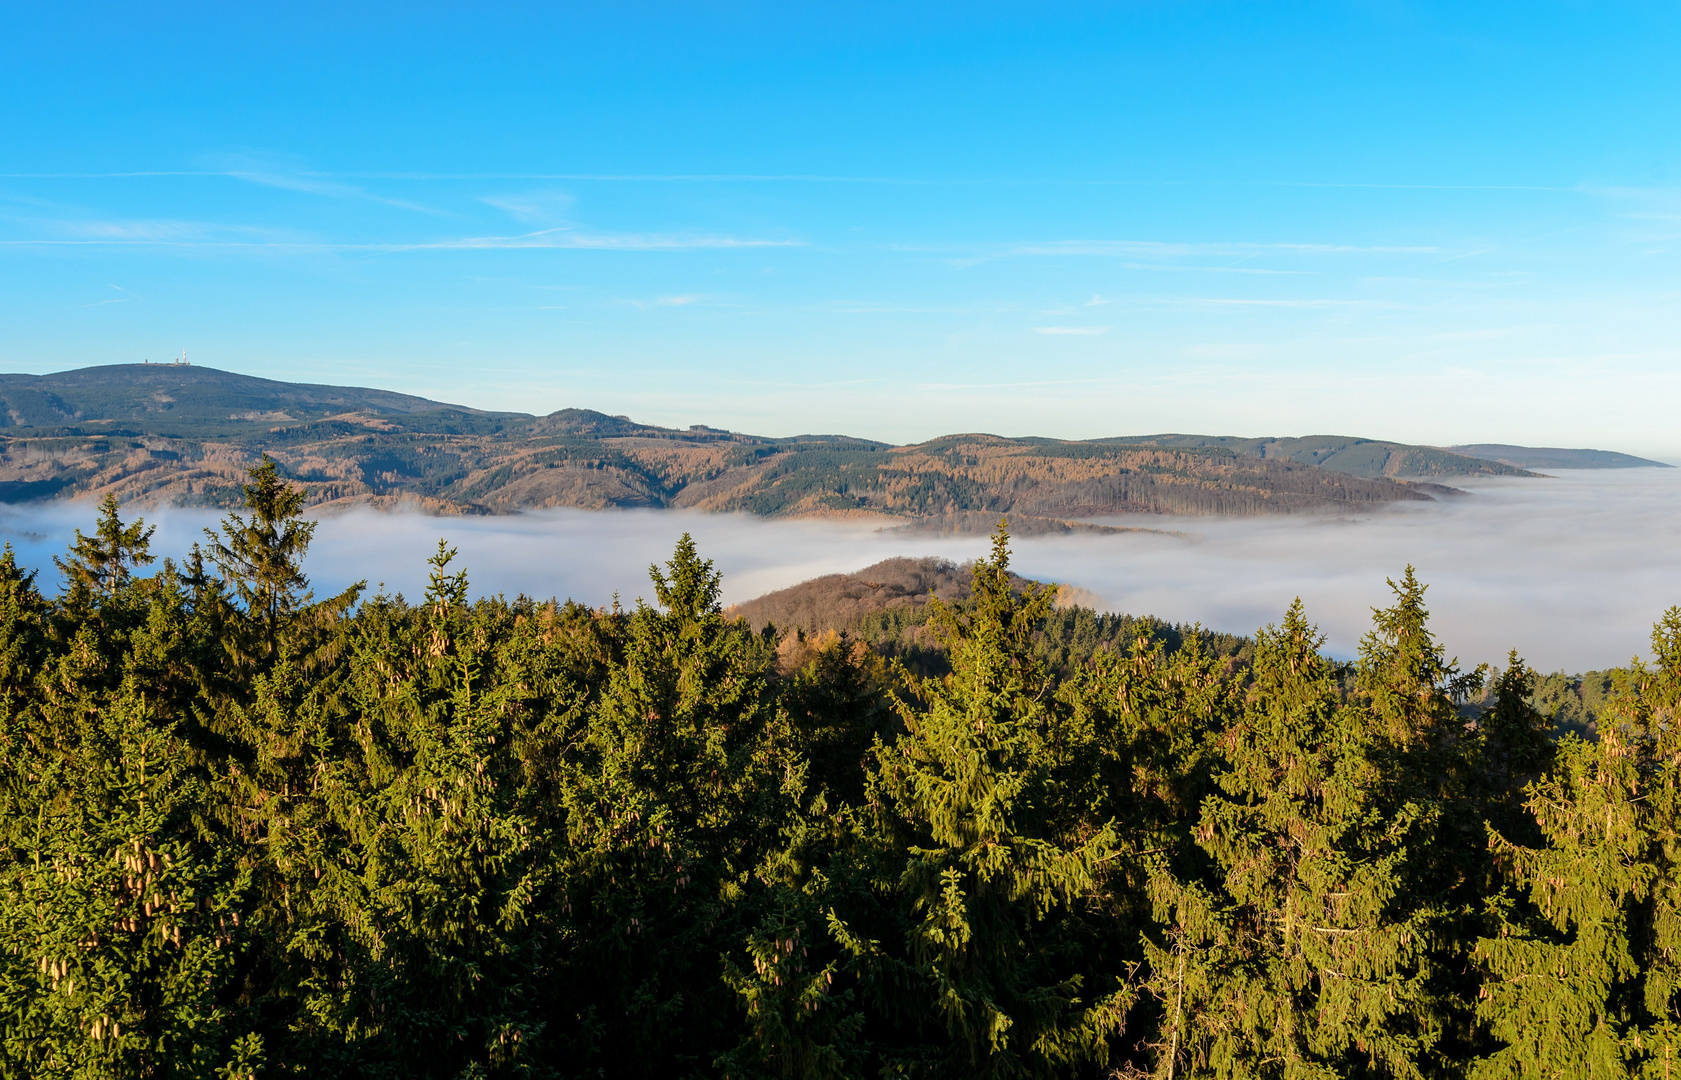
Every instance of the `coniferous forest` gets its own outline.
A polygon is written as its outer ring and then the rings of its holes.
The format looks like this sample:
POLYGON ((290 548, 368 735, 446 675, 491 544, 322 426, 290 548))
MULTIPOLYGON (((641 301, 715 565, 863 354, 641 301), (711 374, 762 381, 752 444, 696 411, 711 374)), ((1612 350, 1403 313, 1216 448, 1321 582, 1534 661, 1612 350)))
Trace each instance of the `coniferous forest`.
POLYGON ((1514 655, 1498 673, 1458 669, 1429 633, 1424 586, 1406 570, 1351 664, 1332 660, 1299 603, 1237 653, 1141 619, 1128 639, 1052 660, 1043 640, 1053 593, 1010 576, 1003 528, 964 600, 928 602, 942 664, 912 666, 848 634, 791 638, 723 615, 717 574, 686 537, 652 577, 653 603, 604 609, 524 598, 472 600, 467 574, 441 544, 424 597, 313 593, 300 567, 312 535, 302 499, 269 462, 251 473, 244 504, 180 564, 153 561, 143 521, 123 522, 115 500, 59 562, 65 586, 51 596, 7 552, 0 564, 0 1074, 9 1077, 1280 1077, 1669 1077, 1681 1067, 1681 609, 1653 630, 1653 663, 1619 671, 1590 736, 1563 733, 1534 705, 1536 676, 1514 655))

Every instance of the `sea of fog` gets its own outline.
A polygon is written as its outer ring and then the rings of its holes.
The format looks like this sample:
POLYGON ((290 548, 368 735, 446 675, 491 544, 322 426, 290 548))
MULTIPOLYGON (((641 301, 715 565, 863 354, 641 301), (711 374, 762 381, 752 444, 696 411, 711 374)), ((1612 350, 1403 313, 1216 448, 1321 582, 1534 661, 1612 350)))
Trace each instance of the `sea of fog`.
MULTIPOLYGON (((1681 468, 1559 472, 1551 478, 1466 480, 1464 497, 1386 507, 1353 515, 1264 518, 1123 518, 1111 522, 1163 531, 1016 540, 1013 567, 1027 576, 1076 585, 1098 606, 1244 633, 1276 620, 1298 594, 1338 655, 1352 655, 1369 624, 1371 607, 1388 603, 1387 581, 1411 562, 1428 584, 1433 628, 1463 662, 1500 661, 1512 647, 1542 670, 1599 668, 1646 654, 1651 625, 1668 606, 1681 604, 1681 468)), ((594 605, 651 595, 646 568, 667 557, 685 530, 723 573, 725 602, 744 600, 824 573, 852 571, 889 557, 935 555, 963 562, 987 551, 987 539, 909 534, 842 522, 786 521, 660 511, 545 511, 498 517, 441 517, 361 510, 325 516, 306 565, 322 594, 359 579, 416 597, 425 589, 426 561, 441 537, 457 548, 476 592, 572 597, 594 605)), ((96 509, 86 502, 0 507, 0 534, 46 584, 57 580, 50 557, 63 550, 74 528, 91 529, 96 509)), ((153 551, 179 557, 220 515, 203 510, 161 509, 144 515, 158 526, 153 551)))

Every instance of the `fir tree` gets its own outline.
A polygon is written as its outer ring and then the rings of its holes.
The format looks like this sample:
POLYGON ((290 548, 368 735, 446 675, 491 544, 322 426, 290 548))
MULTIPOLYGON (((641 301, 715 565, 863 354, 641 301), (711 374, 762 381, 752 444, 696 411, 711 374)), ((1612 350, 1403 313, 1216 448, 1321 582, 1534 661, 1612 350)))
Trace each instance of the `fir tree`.
POLYGON ((625 626, 622 662, 614 667, 580 734, 579 753, 566 765, 563 789, 568 847, 563 902, 578 943, 573 962, 593 980, 594 1013, 577 1008, 577 1023, 599 1025, 600 1054, 620 1076, 663 1075, 673 1068, 704 1069, 737 1040, 721 1038, 720 1017, 735 1014, 736 997, 726 983, 719 953, 742 942, 755 922, 749 910, 759 887, 751 873, 777 844, 782 827, 804 785, 803 772, 787 753, 785 729, 769 697, 770 651, 740 625, 722 617, 719 576, 684 534, 665 569, 650 567, 658 607, 640 602, 625 626))
POLYGON ((1223 739, 1218 791, 1203 803, 1196 839, 1213 864, 1206 881, 1181 878, 1162 862, 1151 884, 1163 935, 1149 950, 1150 990, 1161 1006, 1158 1076, 1276 1077, 1415 1076, 1434 1036, 1424 985, 1424 915, 1411 904, 1405 872, 1425 814, 1418 806, 1386 807, 1380 765, 1368 732, 1340 707, 1335 667, 1319 653, 1323 642, 1296 602, 1280 627, 1257 632, 1251 688, 1240 721, 1223 739))
POLYGON ((932 600, 934 623, 950 651, 951 675, 916 686, 921 703, 899 701, 905 733, 891 745, 878 745, 870 798, 884 810, 885 841, 904 845, 904 861, 896 879, 880 882, 905 904, 906 931, 902 950, 851 938, 874 995, 919 1026, 933 1026, 945 1039, 883 1051, 885 1068, 930 1068, 942 1076, 1048 1076, 1108 1058, 1110 1038, 1120 1030, 1129 996, 1114 972, 1086 971, 1079 959, 1090 932, 1079 916, 1080 903, 1094 891, 1102 862, 1111 856, 1115 831, 1106 822, 1093 830, 1057 775, 1051 748, 1064 721, 1031 639, 1053 604, 1053 590, 1032 585, 1019 597, 1011 588, 1007 531, 999 525, 990 559, 975 563, 970 600, 957 609, 932 600))
POLYGON ((1681 763, 1681 737, 1674 719, 1681 713, 1681 609, 1671 609, 1652 633, 1655 668, 1636 661, 1623 679, 1595 743, 1570 735, 1560 742, 1553 771, 1529 786, 1527 804, 1544 843, 1533 847, 1514 842, 1490 828, 1491 845, 1513 881, 1515 894, 1493 899, 1496 934, 1479 942, 1474 953, 1488 980, 1477 1014, 1504 1045, 1478 1064, 1477 1078, 1549 1075, 1572 1077, 1671 1076, 1681 1074, 1679 975, 1681 967, 1681 763))
POLYGON ((213 1077, 240 1053, 233 1047, 241 1018, 229 1007, 238 958, 248 937, 241 917, 248 878, 200 823, 199 813, 209 793, 170 723, 160 720, 131 681, 120 693, 62 694, 42 722, 62 729, 54 742, 8 737, 4 756, 3 841, 11 856, 0 870, 0 1075, 23 1077, 213 1077))
POLYGON ((153 563, 149 548, 156 526, 147 527, 142 518, 125 527, 120 518, 120 505, 115 496, 108 494, 100 505, 100 516, 95 533, 89 537, 77 529, 67 558, 54 557, 54 562, 64 576, 67 591, 73 596, 108 598, 114 595, 130 581, 135 569, 153 563))
POLYGON ((336 596, 316 604, 302 565, 317 524, 301 517, 306 495, 280 477, 277 463, 265 455, 261 463, 250 470, 248 483, 243 487, 243 502, 249 516, 231 513, 223 520, 221 532, 206 529, 208 556, 237 600, 242 617, 226 619, 229 630, 224 643, 241 669, 273 662, 284 646, 307 665, 329 659, 311 653, 311 647, 321 648, 320 631, 329 627, 352 606, 366 583, 358 583, 336 596))

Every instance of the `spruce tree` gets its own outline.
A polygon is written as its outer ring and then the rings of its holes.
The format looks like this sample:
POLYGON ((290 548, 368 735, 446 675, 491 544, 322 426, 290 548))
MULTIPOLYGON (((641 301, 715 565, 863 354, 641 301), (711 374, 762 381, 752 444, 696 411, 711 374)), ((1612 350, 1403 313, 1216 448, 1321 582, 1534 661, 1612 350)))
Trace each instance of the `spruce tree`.
POLYGON ((1681 609, 1671 609, 1652 631, 1654 666, 1635 661, 1623 676, 1593 743, 1570 734, 1560 742, 1553 771, 1529 786, 1527 804, 1545 843, 1534 846, 1518 843, 1490 828, 1490 841, 1515 888, 1494 902, 1496 933, 1479 942, 1474 953, 1488 980, 1477 1014, 1504 1045, 1478 1064, 1478 1080, 1539 1074, 1574 1077, 1681 1076, 1681 833, 1681 609))
POLYGON ((130 582, 134 569, 154 562, 148 548, 156 527, 147 527, 142 518, 125 527, 120 518, 120 505, 115 496, 109 493, 100 504, 100 516, 95 533, 89 537, 76 528, 73 542, 66 558, 54 557, 54 562, 64 576, 67 593, 73 596, 110 598, 130 582))
POLYGON ((1411 901, 1405 874, 1426 813, 1417 805, 1386 805, 1381 753, 1371 731, 1340 706, 1336 667, 1320 653, 1323 641, 1296 601, 1279 627, 1258 631, 1249 692, 1239 723, 1222 738, 1218 791, 1203 802, 1195 838, 1211 863, 1206 877, 1185 877, 1161 861, 1151 883, 1162 930, 1149 949, 1149 990, 1161 1006, 1156 1075, 1298 1078, 1360 1076, 1415 1077, 1434 1037, 1425 987, 1424 916, 1411 901))
POLYGON ((1081 911, 1113 849, 1114 831, 1109 823, 1092 824, 1056 766, 1053 748, 1066 719, 1033 647, 1033 635, 1053 603, 1053 590, 1033 585, 1019 596, 1012 591, 1007 530, 1000 524, 990 558, 974 564, 970 599, 956 608, 931 600, 934 623, 950 653, 951 674, 917 683, 915 699, 898 702, 905 731, 892 745, 878 745, 869 794, 882 813, 881 841, 904 853, 898 868, 877 887, 897 897, 905 922, 904 942, 869 942, 844 925, 836 928, 858 951, 866 992, 922 1034, 921 1039, 881 1048, 883 1069, 927 1069, 944 1076, 1051 1076, 1106 1061, 1130 996, 1114 971, 1087 971, 1083 946, 1093 937, 1081 911))
POLYGON ((584 982, 565 987, 574 1040, 593 1027, 592 1043, 617 1076, 654 1076, 706 1068, 738 1041, 725 1035, 725 1017, 737 1015, 737 996, 726 982, 721 954, 742 944, 755 924, 754 909, 763 885, 752 873, 781 840, 779 833, 804 786, 803 771, 787 752, 785 724, 769 695, 770 648, 721 613, 719 576, 685 533, 664 570, 649 568, 658 605, 640 603, 626 621, 621 657, 590 709, 560 783, 567 847, 560 873, 575 970, 588 979, 589 994, 576 996, 584 982))
POLYGON ((31 712, 38 698, 34 680, 46 658, 49 647, 46 622, 49 606, 34 585, 34 573, 24 571, 17 565, 15 553, 8 542, 0 551, 0 718, 4 719, 9 735, 16 733, 19 718, 31 712))
POLYGON ((1388 581, 1396 599, 1390 608, 1374 610, 1374 629, 1363 638, 1352 687, 1353 717, 1370 730, 1390 813, 1412 805, 1423 814, 1403 874, 1406 892, 1420 912, 1428 912, 1431 1024, 1439 1033, 1434 1052, 1420 1064, 1433 1072, 1452 1071, 1475 1050, 1475 1022, 1469 1002, 1476 992, 1466 948, 1480 930, 1490 870, 1484 838, 1486 776, 1481 775, 1484 742, 1468 703, 1484 686, 1486 667, 1462 670, 1430 632, 1424 585, 1409 565, 1399 580, 1388 581))
POLYGON ((1543 847, 1523 847, 1493 833, 1494 850, 1521 892, 1495 908, 1499 932, 1477 944, 1475 958, 1487 977, 1477 1013, 1504 1046, 1476 1065, 1477 1080, 1539 1076, 1606 1078, 1628 1076, 1637 1051, 1638 965, 1629 914, 1651 894, 1655 875, 1649 859, 1650 827, 1640 750, 1621 732, 1605 727, 1597 744, 1569 735, 1560 743, 1555 770, 1531 786, 1528 805, 1546 842, 1543 847))
POLYGON ((232 512, 223 520, 221 531, 207 529, 208 555, 238 604, 239 615, 226 617, 225 646, 239 669, 253 669, 272 662, 285 647, 307 666, 328 658, 311 653, 336 637, 326 630, 352 606, 366 583, 360 583, 327 600, 315 602, 302 564, 318 523, 302 517, 306 494, 281 478, 277 463, 265 454, 260 464, 249 470, 249 482, 243 486, 243 503, 250 516, 232 512))
MULTIPOLYGON (((520 700, 520 671, 503 668, 493 647, 497 605, 472 606, 465 573, 450 570, 455 551, 440 543, 423 603, 408 618, 391 620, 389 606, 377 601, 348 648, 350 675, 334 703, 310 702, 313 723, 302 743, 309 788, 288 800, 286 829, 270 828, 267 854, 285 891, 286 949, 274 962, 285 969, 276 997, 295 1016, 284 1049, 313 1075, 432 1077, 527 1074, 540 1047, 539 1002, 533 1000, 544 871, 532 819, 522 813, 519 762, 506 752, 520 700)), ((257 705, 273 708, 297 699, 283 693, 257 705)))
POLYGON ((1538 842, 1540 837, 1533 832, 1533 820, 1524 807, 1524 788, 1550 770, 1555 754, 1554 724, 1532 704, 1537 676, 1513 650, 1493 683, 1490 703, 1478 719, 1473 750, 1472 795, 1480 804, 1482 817, 1502 835, 1525 843, 1538 842))
POLYGON ((40 603, 8 554, 0 562, 0 645, 6 691, 0 746, 0 982, 0 1076, 107 1077, 165 1075, 206 1078, 261 1055, 258 1041, 235 1044, 248 1018, 230 1004, 250 924, 243 920, 248 882, 235 853, 211 824, 214 797, 199 756, 179 734, 192 680, 181 672, 190 655, 183 596, 171 581, 122 580, 100 611, 117 604, 142 611, 119 639, 106 634, 105 618, 65 622, 75 633, 51 658, 41 654, 53 645, 37 631, 40 603))

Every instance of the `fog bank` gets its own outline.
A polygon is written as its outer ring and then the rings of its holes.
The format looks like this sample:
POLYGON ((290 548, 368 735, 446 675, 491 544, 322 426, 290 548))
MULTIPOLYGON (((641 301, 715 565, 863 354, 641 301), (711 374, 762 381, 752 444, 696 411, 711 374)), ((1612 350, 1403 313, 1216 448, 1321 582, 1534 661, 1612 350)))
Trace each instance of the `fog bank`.
MULTIPOLYGON (((1394 506, 1358 516, 1224 519, 1131 517, 1114 521, 1180 532, 1022 539, 1014 542, 1015 568, 1028 576, 1078 585, 1115 609, 1243 632, 1277 619, 1298 594, 1338 655, 1351 655, 1369 624, 1371 606, 1388 603, 1386 582, 1411 562, 1427 584, 1435 631, 1464 662, 1499 661, 1513 647, 1540 668, 1579 670, 1620 664, 1645 651, 1651 626, 1665 608, 1681 600, 1681 470, 1633 469, 1558 473, 1554 479, 1462 481, 1469 496, 1440 502, 1394 506)), ((425 589, 426 561, 441 537, 458 547, 476 592, 572 597, 594 605, 651 595, 646 566, 667 557, 685 530, 724 574, 725 602, 742 600, 825 573, 854 570, 896 555, 938 555, 960 561, 985 553, 987 539, 880 532, 870 526, 653 511, 549 511, 490 518, 443 518, 362 510, 327 516, 321 522, 307 567, 322 594, 359 579, 416 597, 425 589)), ((96 510, 89 504, 64 503, 0 509, 0 533, 48 585, 57 579, 50 557, 63 551, 74 527, 90 530, 96 510)), ((144 515, 158 526, 154 552, 180 557, 221 515, 206 510, 166 509, 144 515)))

